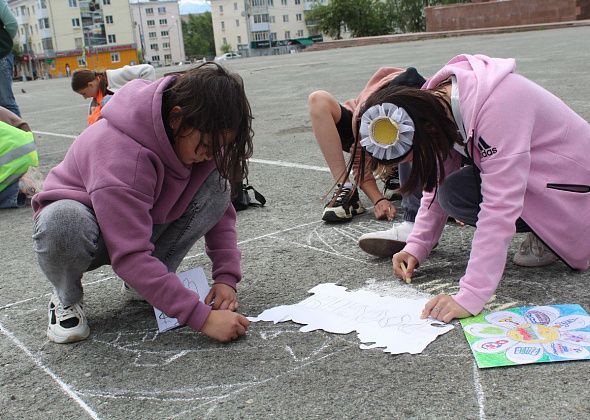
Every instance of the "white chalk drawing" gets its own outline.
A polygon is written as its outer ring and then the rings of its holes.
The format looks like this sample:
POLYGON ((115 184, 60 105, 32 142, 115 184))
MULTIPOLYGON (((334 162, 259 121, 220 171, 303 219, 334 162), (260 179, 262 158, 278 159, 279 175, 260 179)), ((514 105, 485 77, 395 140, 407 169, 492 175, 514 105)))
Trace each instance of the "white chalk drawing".
MULTIPOLYGON (((178 275, 185 287, 198 293, 201 302, 203 302, 210 290, 205 273, 201 267, 198 267, 185 272, 178 273, 178 275)), ((158 325, 159 332, 165 332, 177 328, 181 326, 176 318, 170 317, 158 309, 154 308, 156 318, 158 325)))
POLYGON ((306 332, 321 329, 328 332, 339 334, 346 334, 356 331, 361 342, 360 349, 383 348, 384 352, 395 354, 406 353, 416 354, 421 352, 438 336, 452 330, 453 326, 430 319, 420 319, 420 314, 428 299, 412 299, 387 296, 383 297, 371 292, 361 291, 348 292, 345 287, 330 283, 323 283, 309 290, 313 295, 299 303, 292 305, 283 305, 266 310, 257 317, 250 317, 250 321, 271 321, 275 323, 289 321, 305 325, 299 331, 306 332))

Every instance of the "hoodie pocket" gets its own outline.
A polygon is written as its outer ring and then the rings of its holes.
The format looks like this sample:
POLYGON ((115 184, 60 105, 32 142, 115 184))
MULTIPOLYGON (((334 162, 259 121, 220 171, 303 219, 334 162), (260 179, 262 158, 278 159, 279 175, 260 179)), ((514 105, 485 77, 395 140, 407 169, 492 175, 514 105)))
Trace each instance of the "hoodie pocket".
POLYGON ((551 183, 547 183, 547 188, 576 193, 590 193, 590 186, 588 185, 572 184, 563 184, 551 183))

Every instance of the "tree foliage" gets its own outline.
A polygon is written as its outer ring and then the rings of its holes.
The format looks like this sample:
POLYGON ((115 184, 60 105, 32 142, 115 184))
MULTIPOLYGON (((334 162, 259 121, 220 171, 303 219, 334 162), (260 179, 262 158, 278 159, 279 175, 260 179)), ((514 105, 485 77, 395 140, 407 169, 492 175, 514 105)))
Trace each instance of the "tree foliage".
POLYGON ((215 55, 215 46, 212 21, 211 12, 205 12, 198 14, 190 14, 187 22, 182 21, 182 31, 185 48, 185 52, 188 57, 192 59, 200 59, 204 57, 210 57, 215 55))
POLYGON ((342 38, 342 32, 346 27, 353 37, 371 36, 405 32, 416 32, 425 30, 425 22, 424 7, 442 4, 463 3, 468 0, 332 0, 326 6, 318 3, 306 14, 306 22, 316 23, 319 31, 333 38, 338 39, 342 38))

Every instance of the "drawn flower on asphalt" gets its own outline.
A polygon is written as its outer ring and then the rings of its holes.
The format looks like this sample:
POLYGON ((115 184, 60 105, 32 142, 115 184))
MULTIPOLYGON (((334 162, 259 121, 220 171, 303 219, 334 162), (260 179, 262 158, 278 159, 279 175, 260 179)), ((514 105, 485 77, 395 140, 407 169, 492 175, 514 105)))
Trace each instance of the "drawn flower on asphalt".
POLYGON ((485 354, 505 353, 506 358, 517 364, 535 363, 546 355, 555 360, 571 360, 584 359, 590 357, 590 331, 581 331, 590 325, 590 316, 577 314, 571 314, 560 316, 560 311, 553 307, 545 306, 531 307, 522 315, 509 311, 501 311, 488 314, 484 318, 489 324, 478 323, 464 326, 465 331, 472 335, 482 339, 472 343, 472 349, 477 352, 485 354))

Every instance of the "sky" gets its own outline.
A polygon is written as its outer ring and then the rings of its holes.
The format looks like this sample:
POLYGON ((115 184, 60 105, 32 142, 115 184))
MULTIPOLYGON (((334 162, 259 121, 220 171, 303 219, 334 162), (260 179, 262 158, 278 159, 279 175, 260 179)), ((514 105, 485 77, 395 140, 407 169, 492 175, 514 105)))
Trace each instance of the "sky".
POLYGON ((210 6, 209 1, 205 0, 180 0, 179 5, 180 3, 180 13, 183 14, 196 13, 200 13, 211 10, 210 6))

